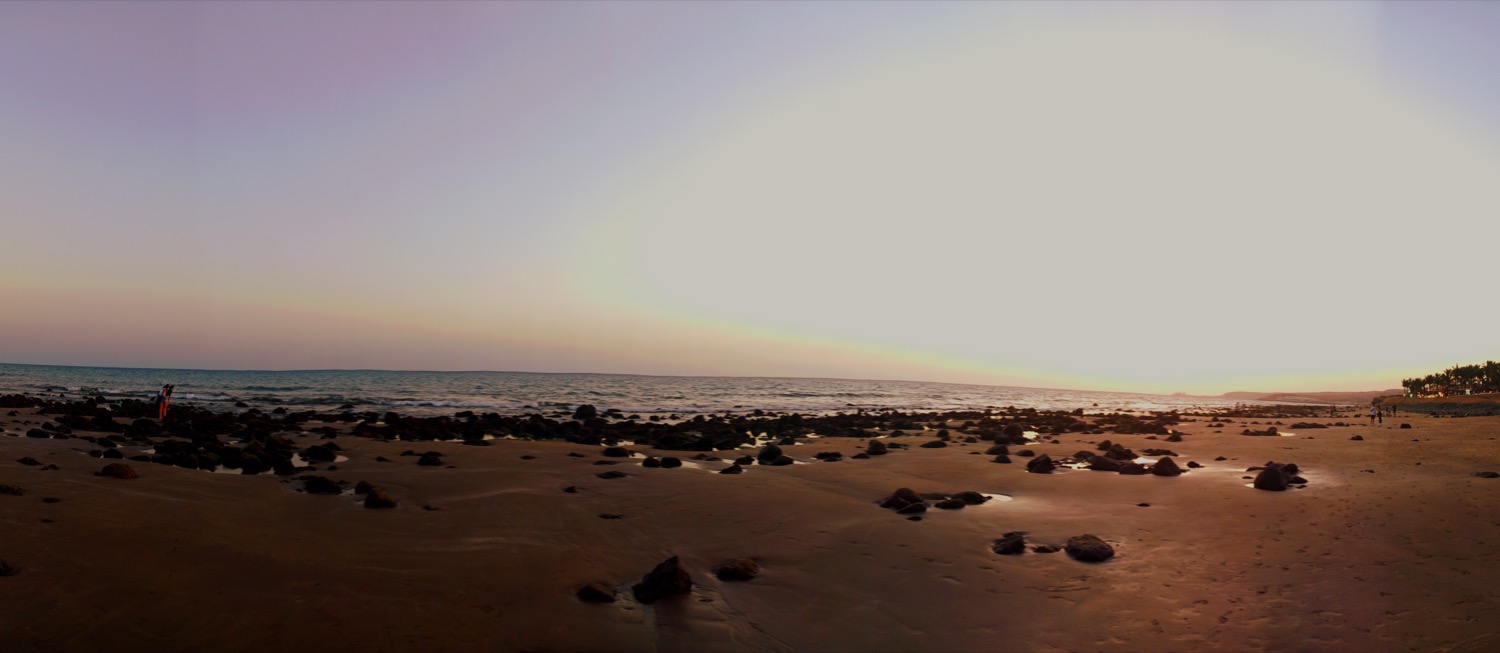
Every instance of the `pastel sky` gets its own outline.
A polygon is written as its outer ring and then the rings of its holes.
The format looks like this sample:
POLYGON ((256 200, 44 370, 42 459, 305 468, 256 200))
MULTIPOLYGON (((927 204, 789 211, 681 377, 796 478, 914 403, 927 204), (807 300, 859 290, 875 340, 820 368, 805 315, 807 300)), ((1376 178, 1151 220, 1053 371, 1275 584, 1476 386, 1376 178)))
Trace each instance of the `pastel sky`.
POLYGON ((561 371, 908 379, 1150 392, 1394 388, 1403 377, 1500 357, 1493 252, 1500 239, 1500 20, 1500 3, 779 2, 214 2, 0 3, 0 362, 238 369, 348 368, 561 371))

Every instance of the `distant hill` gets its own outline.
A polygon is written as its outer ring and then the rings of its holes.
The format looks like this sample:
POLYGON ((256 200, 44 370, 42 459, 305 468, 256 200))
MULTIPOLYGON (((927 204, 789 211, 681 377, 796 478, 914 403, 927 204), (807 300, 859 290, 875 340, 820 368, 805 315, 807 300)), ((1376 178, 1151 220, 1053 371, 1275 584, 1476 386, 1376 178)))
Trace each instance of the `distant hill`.
POLYGON ((1383 391, 1337 392, 1264 393, 1258 392, 1230 392, 1219 395, 1223 398, 1240 400, 1322 404, 1368 404, 1378 397, 1404 395, 1404 390, 1398 388, 1383 391))

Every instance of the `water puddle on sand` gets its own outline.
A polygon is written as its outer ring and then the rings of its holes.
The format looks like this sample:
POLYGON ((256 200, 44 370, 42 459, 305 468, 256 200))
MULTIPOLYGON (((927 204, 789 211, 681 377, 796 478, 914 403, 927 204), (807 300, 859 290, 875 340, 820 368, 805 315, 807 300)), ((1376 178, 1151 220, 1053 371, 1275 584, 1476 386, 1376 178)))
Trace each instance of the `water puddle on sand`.
POLYGON ((966 506, 966 509, 991 508, 995 506, 1013 501, 1013 496, 997 493, 989 493, 981 492, 982 495, 989 498, 990 500, 980 504, 966 506))
MULTIPOLYGON (((701 461, 686 459, 682 460, 683 467, 702 471, 711 472, 716 474, 734 464, 733 459, 727 459, 720 461, 701 461)), ((760 465, 758 462, 753 464, 742 464, 741 467, 745 472, 757 467, 768 468, 776 466, 760 465)), ((793 465, 803 465, 812 464, 811 461, 798 460, 794 459, 793 465)))
POLYGON ((324 464, 336 464, 345 462, 349 460, 348 456, 341 455, 337 455, 333 461, 329 462, 311 461, 306 458, 304 454, 299 453, 296 457, 296 461, 301 464, 298 466, 306 466, 324 464))

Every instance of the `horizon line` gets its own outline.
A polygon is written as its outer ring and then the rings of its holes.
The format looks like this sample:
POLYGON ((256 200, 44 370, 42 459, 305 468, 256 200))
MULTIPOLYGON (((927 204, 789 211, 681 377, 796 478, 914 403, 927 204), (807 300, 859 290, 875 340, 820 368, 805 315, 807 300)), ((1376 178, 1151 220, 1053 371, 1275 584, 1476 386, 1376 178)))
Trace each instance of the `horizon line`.
POLYGON ((0 365, 35 367, 55 367, 93 369, 144 370, 171 372, 248 372, 279 373, 302 372, 370 372, 468 374, 488 373, 503 374, 623 376, 655 378, 722 379, 777 379, 921 383, 983 387, 992 387, 1074 392, 1106 392, 1160 396, 1187 396, 1221 398, 1233 393, 1285 394, 1384 392, 1395 388, 1367 390, 1272 391, 1236 390, 1213 395, 1202 395, 1186 392, 1167 393, 1009 385, 906 379, 869 379, 842 377, 800 376, 722 375, 652 374, 620 372, 573 372, 471 369, 467 370, 429 370, 362 368, 255 369, 235 368, 187 368, 25 363, 0 362, 0 365))

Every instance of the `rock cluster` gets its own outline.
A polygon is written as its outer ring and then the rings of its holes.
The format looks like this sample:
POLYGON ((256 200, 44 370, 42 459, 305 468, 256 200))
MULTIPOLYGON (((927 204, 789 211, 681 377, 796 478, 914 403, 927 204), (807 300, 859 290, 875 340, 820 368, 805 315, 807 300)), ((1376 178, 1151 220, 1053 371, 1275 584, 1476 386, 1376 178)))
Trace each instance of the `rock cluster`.
POLYGON ((915 515, 926 511, 930 500, 938 509, 955 510, 971 505, 980 505, 992 499, 976 491, 963 491, 950 494, 942 493, 928 493, 918 494, 912 489, 903 487, 896 490, 889 496, 876 502, 880 507, 892 510, 904 515, 915 515))
POLYGON ((1254 489, 1270 491, 1284 491, 1293 485, 1304 485, 1308 482, 1297 474, 1301 471, 1295 463, 1284 463, 1268 462, 1263 467, 1253 468, 1247 471, 1259 471, 1253 482, 1254 489))

